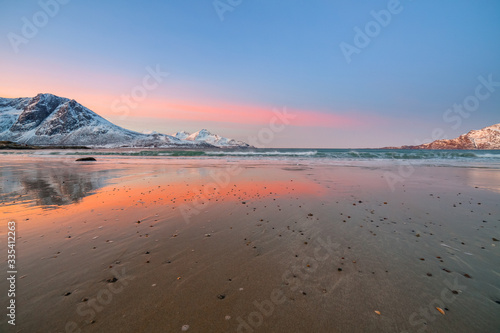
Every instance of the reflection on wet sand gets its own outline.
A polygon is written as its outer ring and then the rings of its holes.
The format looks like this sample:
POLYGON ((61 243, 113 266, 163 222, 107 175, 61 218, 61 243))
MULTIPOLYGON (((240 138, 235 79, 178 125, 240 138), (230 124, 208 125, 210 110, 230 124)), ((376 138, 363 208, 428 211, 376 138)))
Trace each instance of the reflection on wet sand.
MULTIPOLYGON (((318 166, 308 168, 294 165, 243 163, 237 165, 196 162, 148 161, 111 159, 93 164, 59 166, 52 164, 29 162, 0 166, 2 191, 16 204, 0 206, 2 217, 15 221, 20 233, 19 254, 23 277, 19 279, 19 329, 23 331, 154 332, 176 332, 188 324, 197 332, 241 332, 242 322, 249 323, 262 304, 270 304, 277 290, 283 297, 281 304, 273 303, 273 312, 253 331, 274 332, 396 332, 428 329, 433 332, 492 331, 500 324, 493 308, 498 297, 498 279, 491 267, 498 267, 498 254, 495 249, 500 211, 498 194, 482 190, 479 182, 468 183, 465 168, 421 168, 392 192, 382 175, 385 170, 365 168, 318 166), (444 289, 447 293, 444 316, 434 308, 444 289), (420 308, 435 314, 428 324, 421 319, 420 308), (58 209, 46 210, 36 204, 63 202, 58 209), (30 209, 16 195, 33 196, 30 209), (454 294, 447 286, 447 281, 458 284, 454 294)), ((8 324, 0 319, 0 332, 8 324)), ((0 289, 8 290, 5 278, 0 289)))
POLYGON ((0 167, 0 203, 4 206, 18 204, 23 204, 30 207, 35 206, 42 208, 52 208, 79 202, 85 197, 93 193, 104 186, 112 179, 118 177, 121 170, 115 168, 107 169, 97 169, 90 165, 67 165, 63 167, 47 164, 34 163, 27 165, 4 165, 0 167))
POLYGON ((469 186, 477 187, 489 190, 495 192, 500 193, 500 171, 495 169, 473 168, 467 168, 467 176, 466 178, 469 186))

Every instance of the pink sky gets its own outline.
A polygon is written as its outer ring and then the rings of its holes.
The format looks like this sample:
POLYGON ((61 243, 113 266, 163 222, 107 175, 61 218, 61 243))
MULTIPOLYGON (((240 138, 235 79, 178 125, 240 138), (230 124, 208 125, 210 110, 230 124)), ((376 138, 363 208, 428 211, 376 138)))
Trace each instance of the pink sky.
MULTIPOLYGON (((152 130, 169 134, 182 130, 194 131, 202 127, 219 134, 243 140, 248 136, 256 135, 261 128, 269 127, 271 121, 281 128, 282 121, 277 119, 273 110, 284 111, 291 115, 285 124, 289 133, 313 133, 331 129, 349 130, 368 127, 368 118, 357 111, 331 113, 323 112, 319 110, 305 110, 289 108, 285 106, 272 106, 244 104, 232 101, 218 101, 209 96, 198 93, 199 89, 196 84, 186 83, 174 85, 171 81, 152 90, 148 90, 145 99, 135 99, 131 97, 126 101, 122 96, 132 94, 133 89, 142 84, 142 78, 115 76, 107 74, 87 72, 83 73, 78 70, 58 66, 60 72, 48 71, 36 66, 24 71, 18 69, 14 71, 4 68, 4 79, 0 85, 1 97, 32 97, 39 93, 50 93, 75 100, 107 119, 121 126, 135 131, 152 130), (64 79, 69 77, 73 79, 69 81, 64 79)), ((278 142, 285 137, 287 133, 277 133, 277 146, 284 146, 278 142)), ((378 120, 371 118, 370 123, 378 120)))

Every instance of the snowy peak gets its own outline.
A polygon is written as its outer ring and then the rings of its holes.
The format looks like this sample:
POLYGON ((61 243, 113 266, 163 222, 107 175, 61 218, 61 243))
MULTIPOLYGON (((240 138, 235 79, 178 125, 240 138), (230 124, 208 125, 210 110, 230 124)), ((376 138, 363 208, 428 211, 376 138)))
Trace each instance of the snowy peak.
POLYGON ((493 150, 500 149, 500 124, 494 124, 496 125, 489 126, 479 130, 472 130, 467 133, 462 135, 457 138, 448 140, 437 140, 430 143, 414 146, 403 146, 402 149, 468 149, 473 150, 477 149, 484 150, 491 149, 493 150))
POLYGON ((123 147, 161 148, 176 147, 194 148, 237 147, 250 147, 246 143, 222 137, 203 129, 193 134, 183 131, 171 136, 155 132, 145 133, 140 133, 122 128, 110 122, 74 100, 44 93, 31 98, 0 98, 0 140, 11 141, 21 144, 36 145, 82 146, 110 148, 123 147))
POLYGON ((471 142, 476 149, 500 149, 500 124, 497 124, 484 128, 480 130, 473 130, 467 133, 466 136, 471 142))
POLYGON ((228 138, 222 137, 216 134, 213 134, 206 129, 201 130, 187 136, 185 140, 196 142, 205 142, 215 146, 222 147, 241 147, 239 148, 247 147, 251 147, 247 143, 228 138))
POLYGON ((69 100, 65 98, 61 98, 50 94, 40 94, 30 99, 28 105, 24 109, 17 120, 11 128, 12 131, 28 131, 33 129, 40 125, 45 119, 49 116, 63 103, 69 101, 69 100))
POLYGON ((189 140, 193 141, 198 140, 205 140, 209 138, 210 137, 220 138, 220 136, 212 134, 208 130, 204 129, 201 130, 189 135, 186 139, 189 140))
POLYGON ((0 98, 0 140, 12 141, 23 144, 34 145, 54 145, 104 147, 112 148, 119 147, 196 147, 205 148, 213 146, 205 143, 197 143, 185 141, 163 134, 143 134, 125 129, 113 124, 82 105, 73 100, 56 96, 51 94, 39 94, 32 98, 0 98))
POLYGON ((172 136, 177 138, 181 140, 184 140, 191 134, 185 131, 181 131, 179 132, 178 132, 174 134, 172 134, 172 136))

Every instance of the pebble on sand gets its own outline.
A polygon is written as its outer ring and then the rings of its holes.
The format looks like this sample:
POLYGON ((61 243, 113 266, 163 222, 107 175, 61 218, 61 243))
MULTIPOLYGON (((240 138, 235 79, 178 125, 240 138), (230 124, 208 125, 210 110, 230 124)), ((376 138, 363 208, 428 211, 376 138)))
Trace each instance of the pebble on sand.
POLYGON ((183 331, 187 331, 188 330, 190 326, 186 324, 187 325, 183 325, 181 329, 183 331))

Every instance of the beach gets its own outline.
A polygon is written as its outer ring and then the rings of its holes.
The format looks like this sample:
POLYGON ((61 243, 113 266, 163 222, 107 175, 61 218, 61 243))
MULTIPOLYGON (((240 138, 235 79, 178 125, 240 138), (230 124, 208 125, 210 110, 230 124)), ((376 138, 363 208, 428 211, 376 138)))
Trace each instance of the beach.
MULTIPOLYGON (((75 162, 76 156, 39 156, 29 155, 2 155, 0 205, 3 239, 7 236, 7 221, 16 223, 16 327, 9 326, 5 314, 0 322, 0 330, 7 332, 440 332, 492 332, 500 330, 500 252, 500 170, 495 167, 395 163, 344 163, 299 159, 196 158, 117 156, 97 156, 97 162, 75 162)), ((7 279, 1 279, 1 292, 9 289, 7 279)), ((7 253, 6 243, 2 242, 1 253, 7 253)))

